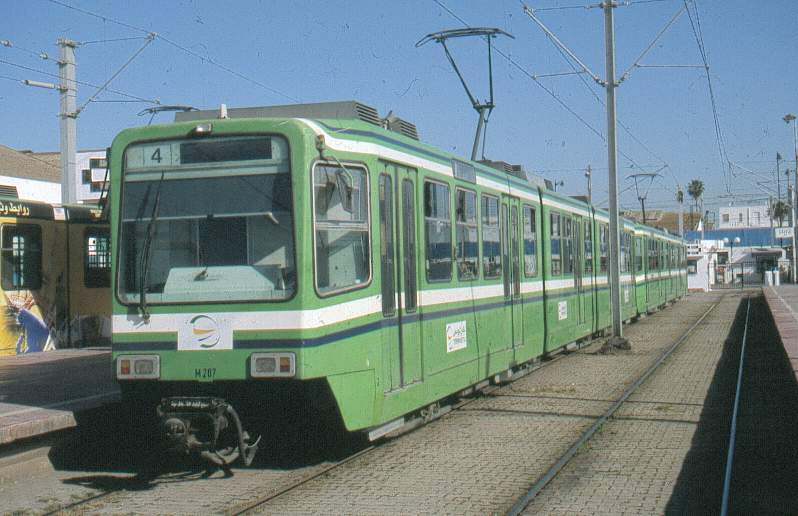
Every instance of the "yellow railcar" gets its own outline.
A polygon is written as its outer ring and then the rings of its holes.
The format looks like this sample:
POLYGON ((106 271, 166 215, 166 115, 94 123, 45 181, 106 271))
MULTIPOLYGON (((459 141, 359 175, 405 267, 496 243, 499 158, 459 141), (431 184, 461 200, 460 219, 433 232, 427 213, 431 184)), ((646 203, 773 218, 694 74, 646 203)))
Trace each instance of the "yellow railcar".
POLYGON ((110 336, 110 237, 107 223, 103 222, 101 210, 85 206, 54 206, 44 203, 0 198, 0 314, 0 356, 61 348, 107 344, 110 336))

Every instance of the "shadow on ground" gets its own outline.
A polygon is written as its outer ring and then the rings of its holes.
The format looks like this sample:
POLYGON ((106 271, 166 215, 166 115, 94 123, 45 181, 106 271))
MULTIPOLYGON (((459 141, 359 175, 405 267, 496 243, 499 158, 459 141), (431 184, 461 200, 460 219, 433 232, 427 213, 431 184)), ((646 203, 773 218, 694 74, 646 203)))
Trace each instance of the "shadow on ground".
MULTIPOLYGON (((48 456, 55 470, 77 472, 82 475, 66 478, 64 482, 104 491, 127 490, 147 490, 160 483, 184 482, 204 478, 224 479, 234 475, 240 464, 227 472, 208 467, 205 463, 186 456, 176 456, 165 451, 158 427, 154 424, 132 424, 125 407, 119 403, 81 413, 77 418, 78 426, 53 445, 48 456)), ((267 422, 253 422, 251 428, 254 434, 262 435, 259 450, 250 468, 289 470, 340 460, 365 448, 368 444, 362 435, 347 432, 335 413, 318 414, 304 409, 298 402, 296 410, 284 412, 280 417, 273 417, 267 422)))
MULTIPOLYGON (((730 501, 730 514, 794 514, 798 509, 798 427, 794 422, 798 409, 798 386, 780 341, 767 305, 761 295, 752 295, 737 432, 730 501)), ((666 509, 667 514, 711 514, 720 512, 731 419, 746 311, 746 303, 744 298, 724 346, 722 356, 715 371, 693 441, 666 509)))

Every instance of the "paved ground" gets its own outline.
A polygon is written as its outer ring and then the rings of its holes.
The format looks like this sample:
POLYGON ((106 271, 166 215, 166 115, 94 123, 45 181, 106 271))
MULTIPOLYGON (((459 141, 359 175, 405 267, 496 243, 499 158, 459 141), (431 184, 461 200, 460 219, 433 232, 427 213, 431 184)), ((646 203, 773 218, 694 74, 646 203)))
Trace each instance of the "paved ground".
POLYGON ((528 507, 527 513, 555 514, 668 513, 718 513, 721 498, 730 408, 729 386, 733 395, 734 384, 718 386, 716 372, 723 361, 737 362, 724 353, 724 346, 730 334, 739 328, 731 328, 740 303, 740 294, 729 294, 681 346, 641 387, 592 440, 528 507), (700 423, 713 428, 702 428, 718 438, 706 441, 697 453, 692 454, 700 423), (697 465, 703 473, 702 479, 690 474, 687 482, 681 472, 691 471, 697 465), (713 389, 727 394, 715 397, 709 395, 713 389))
POLYGON ((777 328, 779 336, 791 365, 794 374, 798 379, 798 285, 786 285, 775 287, 765 287, 763 291, 777 328))
POLYGON ((118 400, 118 388, 114 380, 109 349, 74 349, 0 357, 0 445, 54 431, 76 426, 75 412, 93 408, 118 400))
MULTIPOLYGON (((429 513, 474 514, 505 512, 618 396, 718 298, 718 294, 689 295, 688 299, 627 328, 634 350, 613 355, 597 354, 597 344, 569 355, 418 430, 385 443, 258 508, 262 513, 429 513)), ((220 513, 278 492, 321 471, 334 459, 362 448, 363 443, 349 442, 332 454, 315 441, 331 433, 320 427, 307 432, 286 431, 267 437, 267 450, 252 469, 236 469, 230 478, 217 473, 209 477, 177 466, 155 478, 134 476, 136 457, 147 450, 126 448, 124 430, 110 413, 99 414, 69 441, 56 444, 47 456, 4 468, 0 459, 0 508, 40 512, 86 496, 119 489, 80 512, 115 513, 220 513)), ((626 445, 615 445, 604 488, 656 476, 664 472, 679 473, 677 449, 703 414, 702 384, 694 379, 710 377, 720 351, 711 346, 729 332, 740 294, 733 293, 704 321, 700 335, 684 343, 684 349, 695 351, 696 356, 673 357, 667 366, 678 381, 652 381, 652 390, 668 384, 672 398, 655 398, 656 391, 643 393, 617 423, 628 422, 626 445), (666 440, 655 438, 663 431, 654 424, 682 429, 666 440), (621 477, 610 472, 623 467, 634 467, 635 474, 621 477), (630 447, 640 453, 623 456, 630 447)), ((644 500, 658 508, 669 499, 660 487, 644 500)), ((629 505, 631 512, 643 512, 652 506, 629 505)), ((601 499, 610 504, 617 496, 604 494, 601 499)))

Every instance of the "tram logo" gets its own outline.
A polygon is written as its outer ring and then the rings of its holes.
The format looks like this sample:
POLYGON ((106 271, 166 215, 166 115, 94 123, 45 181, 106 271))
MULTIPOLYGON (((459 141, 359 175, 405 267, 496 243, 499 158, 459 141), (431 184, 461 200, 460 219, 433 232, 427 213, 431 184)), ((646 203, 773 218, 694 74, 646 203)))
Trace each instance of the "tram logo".
POLYGON ((196 343, 203 348, 211 348, 218 344, 220 337, 219 325, 216 320, 209 316, 205 315, 197 315, 188 322, 191 327, 191 333, 196 343))

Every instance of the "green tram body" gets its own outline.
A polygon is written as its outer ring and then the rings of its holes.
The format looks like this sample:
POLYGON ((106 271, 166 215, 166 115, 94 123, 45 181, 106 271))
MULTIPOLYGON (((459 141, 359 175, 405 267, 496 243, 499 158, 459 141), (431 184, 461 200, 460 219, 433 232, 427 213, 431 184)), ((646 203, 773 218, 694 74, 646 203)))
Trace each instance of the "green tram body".
MULTIPOLYGON (((120 380, 124 395, 155 400, 168 393, 213 392, 213 385, 223 385, 226 393, 251 387, 283 389, 287 385, 319 383, 330 393, 348 431, 374 429, 611 326, 607 273, 608 250, 600 235, 608 234, 608 213, 483 164, 465 161, 406 136, 357 119, 283 118, 209 119, 211 135, 192 137, 200 122, 190 121, 123 130, 114 140, 111 155, 111 218, 113 253, 113 354, 118 376, 120 360, 133 355, 158 356, 156 378, 120 380), (161 142, 221 141, 255 135, 282 140, 289 168, 295 268, 294 292, 281 301, 202 301, 209 288, 196 278, 181 295, 192 301, 159 303, 148 299, 149 321, 144 321, 135 295, 120 295, 132 258, 121 255, 123 206, 134 166, 127 166, 126 149, 149 155, 151 165, 161 142), (314 217, 315 204, 340 204, 338 212, 352 217, 365 186, 368 236, 367 274, 344 262, 358 248, 345 242, 359 238, 354 230, 341 236, 338 252, 317 258, 317 247, 334 245, 317 234, 325 225, 314 217), (179 349, 184 327, 207 315, 232 334, 232 349, 179 349), (292 371, 284 377, 252 378, 251 356, 257 352, 282 353, 293 357, 292 371), (328 288, 334 275, 361 277, 340 291, 328 288), (335 175, 314 188, 315 166, 335 175), (427 275, 447 276, 450 280, 430 280, 427 275), (383 296, 394 287, 393 303, 383 296), (355 190, 353 177, 365 178, 355 190), (436 233, 434 246, 429 244, 429 232, 436 233), (188 288, 195 284, 201 292, 195 295, 188 288)), ((663 231, 623 220, 622 303, 624 320, 653 310, 686 294, 685 248, 681 240, 663 231)), ((177 172, 139 164, 140 173, 168 183, 177 172)), ((222 166, 211 174, 226 174, 222 166)))

